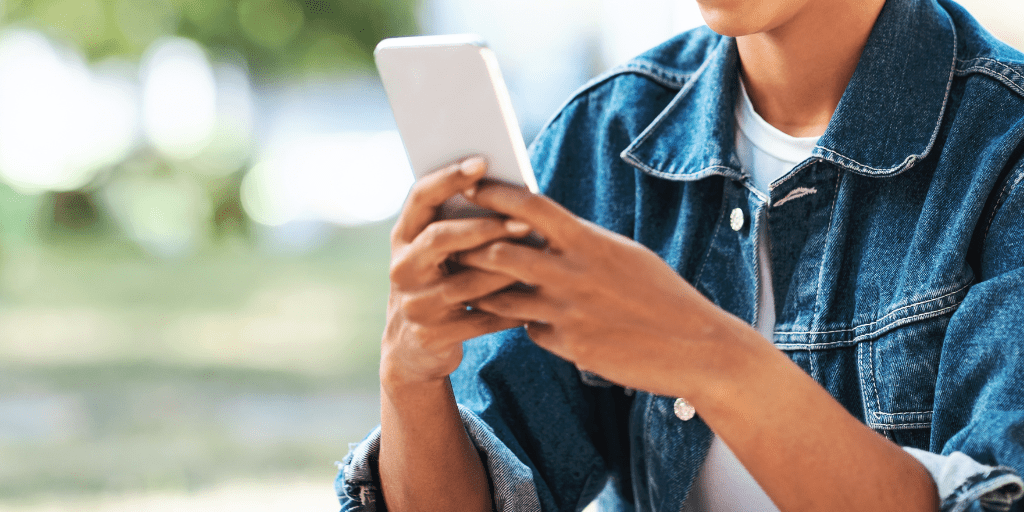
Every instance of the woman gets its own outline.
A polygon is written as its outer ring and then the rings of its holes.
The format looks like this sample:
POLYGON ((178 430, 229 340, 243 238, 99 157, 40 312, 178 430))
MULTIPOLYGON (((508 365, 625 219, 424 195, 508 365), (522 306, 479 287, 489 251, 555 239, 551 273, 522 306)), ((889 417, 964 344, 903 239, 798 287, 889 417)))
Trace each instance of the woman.
POLYGON ((944 0, 698 0, 708 28, 685 33, 587 85, 551 121, 531 148, 544 196, 480 181, 485 163, 469 159, 416 184, 393 232, 392 288, 381 360, 382 426, 349 455, 338 478, 338 492, 345 510, 578 510, 600 493, 602 510, 1020 510, 1024 464, 1024 331, 1018 325, 1024 316, 1024 56, 990 37, 961 7, 944 0), (438 204, 458 193, 507 218, 434 221, 438 204), (549 241, 543 250, 509 242, 533 229, 549 241), (440 270, 451 259, 468 269, 451 275, 440 270))

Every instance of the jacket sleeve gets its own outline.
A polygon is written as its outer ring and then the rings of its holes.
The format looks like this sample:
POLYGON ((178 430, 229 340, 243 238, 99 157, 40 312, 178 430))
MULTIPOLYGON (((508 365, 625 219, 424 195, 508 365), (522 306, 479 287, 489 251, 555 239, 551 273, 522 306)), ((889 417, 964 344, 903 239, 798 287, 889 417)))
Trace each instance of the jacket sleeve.
MULTIPOLYGON (((534 345, 521 328, 471 340, 465 343, 463 363, 451 377, 463 422, 485 465, 490 481, 496 512, 510 512, 552 510, 578 510, 595 498, 613 472, 619 475, 618 482, 628 482, 624 466, 628 458, 625 424, 631 399, 620 387, 591 387, 583 383, 576 367, 534 345)), ((340 465, 335 486, 343 511, 380 512, 386 510, 381 493, 377 465, 380 442, 379 428, 354 447, 340 465)))
POLYGON ((1020 477, 1024 472, 1024 216, 1024 163, 1019 163, 1009 175, 1001 197, 997 197, 993 213, 981 219, 984 241, 976 266, 977 281, 951 319, 942 350, 935 398, 930 453, 907 448, 931 473, 939 489, 942 511, 1023 511, 1024 482, 1020 477))
MULTIPOLYGON (((493 430, 471 411, 460 405, 459 411, 468 434, 485 462, 495 501, 495 510, 501 512, 521 511, 532 512, 540 510, 530 469, 517 460, 495 435, 493 430)), ((351 446, 348 456, 339 464, 339 471, 335 484, 342 511, 375 512, 386 510, 381 492, 377 467, 380 445, 380 428, 378 427, 362 442, 351 446)))

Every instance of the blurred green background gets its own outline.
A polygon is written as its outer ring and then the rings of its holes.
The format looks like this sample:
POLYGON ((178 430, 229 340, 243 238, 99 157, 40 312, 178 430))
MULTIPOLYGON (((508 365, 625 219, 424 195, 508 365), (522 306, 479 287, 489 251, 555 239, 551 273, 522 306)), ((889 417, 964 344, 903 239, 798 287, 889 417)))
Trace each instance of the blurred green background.
MULTIPOLYGON (((259 491, 284 481, 299 493, 283 510, 304 502, 333 505, 334 463, 377 422, 377 358, 386 294, 388 218, 404 194, 402 179, 391 192, 387 210, 369 219, 296 211, 263 224, 252 220, 278 185, 251 185, 253 199, 243 204, 243 179, 258 164, 287 169, 303 163, 267 152, 264 144, 287 146, 276 133, 307 133, 318 121, 290 104, 342 97, 329 111, 356 127, 329 126, 303 141, 302 152, 327 147, 310 179, 346 170, 344 132, 371 138, 390 122, 379 93, 359 86, 373 79, 372 48, 384 37, 418 32, 412 0, 0 0, 0 508, 15 510, 142 508, 227 485, 237 495, 259 496, 259 491), (165 498, 128 505, 130 496, 158 496, 165 498), (355 92, 333 94, 355 83, 355 92)), ((336 183, 335 200, 358 183, 336 183)))
MULTIPOLYGON (((331 484, 340 458, 379 421, 377 368, 387 291, 388 232, 412 179, 372 62, 372 49, 382 37, 426 33, 478 32, 496 49, 524 135, 530 139, 565 98, 589 77, 702 21, 692 0, 19 0, 0 0, 0 512, 150 510, 329 510, 338 507, 331 484)), ((1009 44, 1024 47, 1024 3, 1017 0, 965 0, 964 5, 1009 44)))

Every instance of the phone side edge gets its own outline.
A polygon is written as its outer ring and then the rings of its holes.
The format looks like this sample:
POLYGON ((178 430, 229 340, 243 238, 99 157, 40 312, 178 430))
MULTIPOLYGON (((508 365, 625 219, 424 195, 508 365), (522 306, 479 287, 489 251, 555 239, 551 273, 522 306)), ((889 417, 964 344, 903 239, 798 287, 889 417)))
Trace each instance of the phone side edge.
POLYGON ((491 79, 502 116, 506 126, 506 131, 509 135, 517 165, 524 183, 531 192, 539 194, 539 189, 526 146, 512 105, 511 98, 499 66, 496 56, 493 51, 485 47, 480 52, 491 79))

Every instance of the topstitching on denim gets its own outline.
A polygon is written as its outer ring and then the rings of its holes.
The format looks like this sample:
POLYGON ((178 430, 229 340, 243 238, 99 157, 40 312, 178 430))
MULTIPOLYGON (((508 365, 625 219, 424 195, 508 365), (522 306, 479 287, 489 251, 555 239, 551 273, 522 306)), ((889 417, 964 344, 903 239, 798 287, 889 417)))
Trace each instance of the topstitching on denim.
POLYGON ((1001 82, 1012 90, 1024 97, 1024 74, 1016 70, 1008 64, 990 58, 980 57, 976 57, 966 60, 957 60, 959 66, 954 69, 957 76, 965 76, 972 73, 977 73, 989 76, 1001 82))

